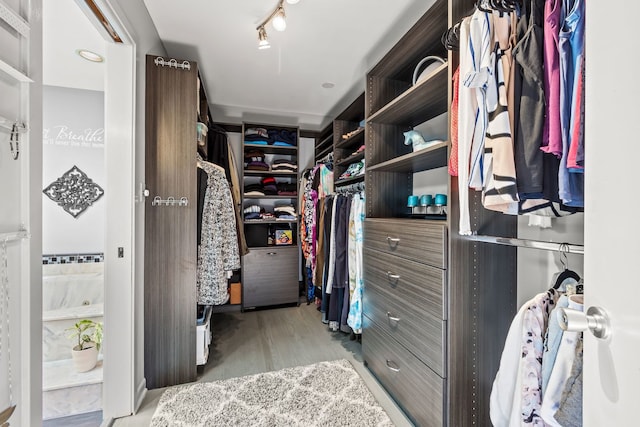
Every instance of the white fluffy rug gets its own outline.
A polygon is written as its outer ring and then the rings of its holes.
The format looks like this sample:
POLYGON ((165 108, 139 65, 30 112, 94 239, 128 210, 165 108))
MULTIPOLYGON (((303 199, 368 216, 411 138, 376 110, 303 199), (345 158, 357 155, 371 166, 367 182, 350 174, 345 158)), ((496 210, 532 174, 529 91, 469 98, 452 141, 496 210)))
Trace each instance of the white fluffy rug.
POLYGON ((360 377, 348 361, 343 359, 225 380, 172 387, 163 393, 151 422, 151 427, 170 426, 284 426, 288 427, 331 426, 394 426, 386 414, 378 404, 360 377))

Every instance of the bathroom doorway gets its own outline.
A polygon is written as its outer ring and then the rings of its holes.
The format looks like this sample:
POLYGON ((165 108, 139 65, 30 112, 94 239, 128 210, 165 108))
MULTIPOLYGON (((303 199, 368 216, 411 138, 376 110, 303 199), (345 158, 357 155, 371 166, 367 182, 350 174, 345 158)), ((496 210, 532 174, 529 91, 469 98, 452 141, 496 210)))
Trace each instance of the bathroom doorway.
POLYGON ((43 2, 43 322, 43 424, 47 426, 102 425, 115 417, 130 414, 133 410, 133 234, 133 105, 134 69, 133 48, 107 1, 77 0, 59 0, 55 2, 43 2), (68 338, 68 329, 81 319, 103 324, 104 338, 96 366, 79 373, 71 357, 71 349, 76 343, 68 338), (108 304, 116 299, 118 304, 108 304))

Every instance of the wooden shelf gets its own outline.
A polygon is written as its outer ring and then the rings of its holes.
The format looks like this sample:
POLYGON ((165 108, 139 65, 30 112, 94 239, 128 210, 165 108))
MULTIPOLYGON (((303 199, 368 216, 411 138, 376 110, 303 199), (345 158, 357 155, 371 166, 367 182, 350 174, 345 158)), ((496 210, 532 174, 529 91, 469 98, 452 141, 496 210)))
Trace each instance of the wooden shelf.
POLYGON ((333 140, 333 135, 330 135, 324 139, 317 144, 316 145, 316 149, 323 149, 327 147, 328 146, 332 146, 333 140))
POLYGON ((356 176, 338 180, 334 182, 334 186, 338 186, 351 183, 363 181, 365 177, 364 173, 363 175, 358 175, 356 176))
POLYGON ((383 162, 373 165, 367 165, 367 171, 373 171, 398 172, 417 172, 424 171, 446 166, 447 164, 447 155, 449 143, 445 141, 419 151, 411 153, 383 162))
POLYGON ((329 146, 323 150, 317 153, 315 157, 315 160, 318 160, 323 158, 328 154, 333 151, 333 145, 329 146))
POLYGON ((283 195, 284 196, 276 195, 263 195, 265 196, 259 195, 249 195, 243 194, 244 199, 275 199, 273 200, 282 199, 297 199, 298 195, 287 196, 283 195))
POLYGON ((297 172, 279 171, 264 171, 250 170, 244 169, 244 176, 263 176, 292 177, 297 178, 297 172))
POLYGON ((439 115, 447 111, 447 90, 448 62, 440 66, 426 79, 406 91, 372 115, 367 120, 368 123, 374 123, 415 126, 439 115))
POLYGON ((262 219, 258 220, 244 220, 244 224, 246 225, 255 224, 275 224, 279 223, 286 224, 294 224, 298 222, 297 220, 279 220, 273 219, 265 220, 262 219))
POLYGON ((364 128, 360 128, 353 134, 347 139, 343 139, 335 144, 335 148, 347 148, 355 146, 359 141, 361 146, 364 142, 364 128))
POLYGON ((333 161, 336 165, 340 166, 356 162, 364 158, 364 150, 357 153, 338 161, 333 161))
POLYGON ((285 146, 267 145, 257 144, 252 144, 249 142, 245 142, 244 147, 246 149, 258 149, 262 150, 266 154, 271 154, 292 155, 296 155, 298 151, 298 146, 292 146, 291 147, 285 146))

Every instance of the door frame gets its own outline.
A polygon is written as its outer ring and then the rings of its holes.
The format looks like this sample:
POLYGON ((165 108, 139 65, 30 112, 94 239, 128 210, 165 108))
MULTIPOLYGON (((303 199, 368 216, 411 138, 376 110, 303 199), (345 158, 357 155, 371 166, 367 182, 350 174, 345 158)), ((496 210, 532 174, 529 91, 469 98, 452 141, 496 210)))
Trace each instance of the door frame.
POLYGON ((135 363, 134 345, 135 339, 135 224, 135 160, 136 62, 136 44, 122 17, 114 8, 110 0, 93 0, 111 26, 117 33, 123 43, 116 43, 100 21, 83 0, 75 0, 78 5, 105 39, 106 49, 104 102, 105 126, 106 216, 104 252, 105 271, 104 298, 104 320, 105 326, 103 374, 103 425, 111 425, 114 419, 134 413, 136 393, 134 369, 135 363))

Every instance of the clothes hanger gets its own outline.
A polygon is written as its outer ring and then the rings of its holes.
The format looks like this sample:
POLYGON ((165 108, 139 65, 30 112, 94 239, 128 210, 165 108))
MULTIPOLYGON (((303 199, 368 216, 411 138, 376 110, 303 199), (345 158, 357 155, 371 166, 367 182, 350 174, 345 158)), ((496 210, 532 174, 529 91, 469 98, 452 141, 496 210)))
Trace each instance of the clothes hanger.
POLYGON ((560 261, 563 267, 563 271, 560 272, 555 279, 553 287, 556 290, 560 288, 565 280, 572 279, 579 283, 581 282, 581 277, 574 271, 569 269, 567 253, 569 249, 568 244, 564 243, 560 244, 561 256, 560 261))

